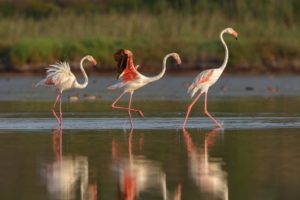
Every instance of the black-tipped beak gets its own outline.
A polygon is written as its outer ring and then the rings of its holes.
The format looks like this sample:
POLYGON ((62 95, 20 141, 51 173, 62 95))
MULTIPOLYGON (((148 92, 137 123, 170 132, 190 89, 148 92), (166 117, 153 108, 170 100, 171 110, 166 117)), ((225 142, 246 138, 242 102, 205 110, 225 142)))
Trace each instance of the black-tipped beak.
POLYGON ((179 65, 182 63, 181 59, 177 59, 176 61, 178 66, 179 65))
POLYGON ((238 40, 238 37, 235 37, 236 40, 238 40))
POLYGON ((96 68, 97 62, 94 58, 91 62, 94 68, 95 66, 96 68))

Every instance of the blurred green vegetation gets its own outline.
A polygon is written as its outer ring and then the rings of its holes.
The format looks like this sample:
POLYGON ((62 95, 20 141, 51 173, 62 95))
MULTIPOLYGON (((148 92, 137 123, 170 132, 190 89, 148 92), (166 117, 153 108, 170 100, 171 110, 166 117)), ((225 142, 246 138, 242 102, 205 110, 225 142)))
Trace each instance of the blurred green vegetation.
POLYGON ((183 64, 176 70, 197 69, 216 67, 222 62, 224 55, 224 49, 219 40, 219 34, 222 29, 230 26, 237 30, 240 36, 238 42, 227 36, 225 38, 229 46, 230 58, 228 72, 300 72, 299 46, 300 42, 299 33, 300 12, 296 12, 300 6, 300 1, 294 0, 255 0, 251 1, 223 0, 212 1, 206 0, 129 0, 125 1, 117 0, 95 0, 91 1, 83 0, 47 0, 43 1, 35 0, 0 0, 0 71, 40 71, 49 64, 62 60, 66 60, 77 65, 81 57, 87 54, 93 55, 101 64, 98 70, 110 70, 116 68, 112 55, 118 48, 131 49, 135 55, 135 62, 143 66, 140 70, 157 70, 164 55, 170 52, 176 51, 182 56, 183 64))

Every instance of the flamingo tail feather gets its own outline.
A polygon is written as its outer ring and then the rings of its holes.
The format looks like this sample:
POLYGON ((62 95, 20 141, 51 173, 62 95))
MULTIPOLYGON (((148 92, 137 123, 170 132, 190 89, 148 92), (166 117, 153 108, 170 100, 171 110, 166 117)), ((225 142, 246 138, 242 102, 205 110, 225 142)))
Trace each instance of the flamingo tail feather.
POLYGON ((122 82, 118 82, 120 83, 117 83, 106 88, 109 90, 114 90, 120 88, 122 88, 125 84, 122 82))

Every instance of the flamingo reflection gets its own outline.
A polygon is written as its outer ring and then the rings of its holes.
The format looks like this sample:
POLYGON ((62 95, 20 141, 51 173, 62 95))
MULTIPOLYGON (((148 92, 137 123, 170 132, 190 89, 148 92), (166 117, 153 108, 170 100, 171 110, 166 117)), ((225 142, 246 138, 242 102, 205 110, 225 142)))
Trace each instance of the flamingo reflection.
POLYGON ((62 129, 55 129, 53 132, 53 149, 55 157, 54 162, 49 165, 47 169, 46 178, 47 188, 50 195, 55 199, 64 199, 62 200, 76 199, 80 198, 82 200, 97 200, 97 184, 89 184, 88 166, 88 162, 87 157, 83 156, 62 156, 62 129), (77 197, 79 193, 81 196, 77 197))
MULTIPOLYGON (((144 192, 155 189, 160 191, 161 195, 164 200, 168 200, 170 195, 168 194, 166 184, 166 175, 162 169, 159 163, 149 159, 142 155, 133 155, 132 150, 133 129, 131 129, 128 138, 128 158, 120 158, 120 153, 118 149, 118 145, 113 139, 112 144, 112 157, 114 162, 117 169, 118 179, 118 194, 117 199, 124 200, 134 200, 139 199, 141 193, 144 192)), ((173 200, 181 200, 181 185, 178 185, 173 200)), ((143 146, 142 137, 140 134, 139 144, 141 150, 143 146)))
POLYGON ((189 165, 190 175, 193 180, 199 189, 205 194, 211 195, 215 198, 219 199, 228 200, 228 193, 227 176, 226 172, 222 168, 222 164, 219 159, 218 161, 212 161, 209 155, 209 150, 214 144, 218 136, 220 129, 216 128, 209 132, 205 135, 204 146, 199 148, 194 144, 192 139, 189 133, 183 128, 183 133, 187 151, 189 158, 189 165))

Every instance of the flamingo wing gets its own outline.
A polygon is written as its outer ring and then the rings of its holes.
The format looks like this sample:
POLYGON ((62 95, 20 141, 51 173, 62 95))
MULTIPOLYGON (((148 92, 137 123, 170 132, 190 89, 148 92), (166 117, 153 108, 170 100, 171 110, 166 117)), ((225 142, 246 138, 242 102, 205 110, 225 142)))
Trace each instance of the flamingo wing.
POLYGON ((188 89, 188 93, 192 94, 190 95, 192 96, 201 88, 203 88, 201 87, 210 83, 210 80, 213 75, 214 71, 214 69, 208 69, 210 70, 206 70, 200 73, 193 81, 191 85, 190 85, 188 89))
POLYGON ((127 66, 126 67, 120 76, 121 77, 123 82, 127 82, 133 80, 137 77, 138 73, 136 69, 136 68, 133 63, 129 62, 127 62, 127 66))
POLYGON ((125 82, 135 79, 137 75, 137 71, 136 68, 140 67, 138 66, 134 66, 133 62, 132 55, 128 55, 128 53, 124 53, 127 51, 123 49, 119 49, 114 55, 114 58, 117 63, 117 79, 122 78, 122 81, 125 82))
POLYGON ((210 70, 206 70, 202 72, 195 78, 193 83, 198 84, 203 84, 209 81, 212 76, 214 71, 213 69, 208 69, 210 70))
POLYGON ((129 67, 127 66, 124 70, 118 77, 119 78, 123 79, 117 83, 112 85, 106 88, 109 90, 113 90, 124 87, 128 81, 134 80, 138 75, 139 74, 136 69, 134 65, 132 65, 129 67))
POLYGON ((44 79, 35 85, 42 85, 59 87, 62 89, 68 89, 72 85, 75 80, 76 79, 74 75, 71 71, 69 64, 66 62, 62 62, 51 65, 47 68, 46 75, 47 73, 47 75, 45 79, 44 79))
POLYGON ((75 80, 75 76, 74 75, 71 71, 69 64, 66 62, 62 62, 54 65, 50 65, 49 69, 48 67, 47 70, 47 79, 51 79, 54 83, 56 85, 60 84, 64 84, 71 81, 75 80))
POLYGON ((122 73, 125 69, 127 64, 128 55, 125 54, 123 49, 118 50, 114 55, 114 58, 117 63, 117 79, 119 79, 121 75, 122 77, 122 73))

